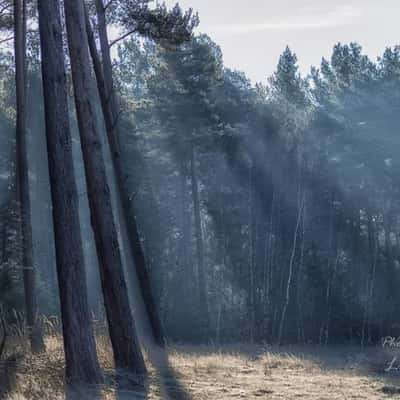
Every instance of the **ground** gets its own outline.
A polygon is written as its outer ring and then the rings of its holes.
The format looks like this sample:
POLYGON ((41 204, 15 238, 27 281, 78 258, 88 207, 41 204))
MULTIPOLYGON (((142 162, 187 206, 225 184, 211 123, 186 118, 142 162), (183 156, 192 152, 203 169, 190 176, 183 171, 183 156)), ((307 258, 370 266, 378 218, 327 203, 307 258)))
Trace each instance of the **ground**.
MULTIPOLYGON (((349 400, 364 399, 369 400, 400 399, 400 371, 384 372, 395 355, 394 351, 377 346, 363 351, 359 348, 349 347, 339 347, 293 346, 275 347, 256 345, 231 345, 227 346, 169 346, 168 351, 168 371, 161 374, 150 366, 150 375, 147 397, 131 392, 114 392, 111 377, 98 398, 103 400, 120 399, 145 399, 152 400, 168 398, 172 400, 191 399, 201 400, 205 399, 226 400, 230 399, 313 400, 349 400)), ((63 359, 62 344, 59 338, 52 337, 47 340, 47 353, 40 356, 29 355, 18 356, 16 364, 10 357, 7 367, 3 364, 3 380, 0 384, 0 400, 56 400, 65 398, 63 390, 63 359), (8 380, 4 380, 4 369, 8 370, 8 380)), ((108 344, 99 339, 99 354, 106 376, 111 376, 112 362, 108 344)))

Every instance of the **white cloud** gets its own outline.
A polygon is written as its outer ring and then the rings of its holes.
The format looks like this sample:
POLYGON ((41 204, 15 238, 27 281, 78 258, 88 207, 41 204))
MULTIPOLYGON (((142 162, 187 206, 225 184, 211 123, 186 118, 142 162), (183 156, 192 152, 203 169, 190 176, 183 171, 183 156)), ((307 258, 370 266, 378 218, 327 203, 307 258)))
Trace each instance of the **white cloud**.
POLYGON ((352 6, 344 5, 332 8, 324 11, 320 9, 314 10, 309 8, 301 10, 298 16, 290 16, 286 18, 275 18, 262 23, 247 23, 229 24, 205 27, 201 30, 214 34, 237 35, 249 33, 254 33, 268 31, 290 31, 301 30, 320 29, 341 26, 350 24, 362 16, 362 10, 352 6))

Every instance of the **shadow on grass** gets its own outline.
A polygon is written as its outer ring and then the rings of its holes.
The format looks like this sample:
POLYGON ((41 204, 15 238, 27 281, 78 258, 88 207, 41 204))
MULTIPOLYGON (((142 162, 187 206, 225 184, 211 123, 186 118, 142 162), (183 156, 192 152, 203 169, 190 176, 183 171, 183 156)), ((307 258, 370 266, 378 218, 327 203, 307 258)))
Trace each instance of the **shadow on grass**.
MULTIPOLYGON (((65 400, 103 400, 103 390, 115 390, 115 400, 145 400, 148 398, 147 391, 147 387, 142 383, 138 384, 138 379, 130 374, 120 371, 118 372, 110 371, 104 373, 104 382, 99 385, 65 385, 65 400)), ((142 378, 139 382, 143 382, 142 378)))
MULTIPOLYGON (((147 343, 145 346, 148 358, 154 368, 155 378, 154 384, 159 390, 159 397, 164 400, 193 400, 193 399, 179 380, 174 370, 169 363, 168 354, 166 350, 157 345, 147 343)), ((107 380, 113 379, 114 383, 116 400, 147 400, 149 397, 150 378, 146 380, 142 379, 138 379, 120 372, 112 378, 109 376, 107 380)), ((69 400, 76 400, 74 399, 66 399, 69 400)))
POLYGON ((163 348, 157 345, 148 345, 146 348, 149 359, 155 370, 157 376, 159 389, 160 389, 160 398, 167 400, 192 400, 192 396, 188 393, 186 389, 179 380, 170 364, 167 351, 163 348))
POLYGON ((115 390, 116 392, 115 396, 116 400, 146 400, 148 397, 148 387, 145 378, 132 376, 133 375, 125 373, 122 371, 117 371, 115 379, 115 390))
MULTIPOLYGON (((149 392, 150 382, 156 386, 159 391, 158 396, 164 400, 193 400, 179 380, 169 362, 167 350, 157 345, 148 342, 144 345, 149 360, 154 369, 155 378, 142 379, 128 375, 120 371, 115 374, 111 374, 105 379, 110 383, 105 385, 115 387, 115 396, 116 400, 147 400, 149 397, 149 392), (150 381, 154 379, 154 383, 150 381), (114 382, 112 385, 111 380, 114 382)), ((69 397, 67 400, 76 400, 69 397)), ((98 400, 94 396, 93 400, 98 400)))
POLYGON ((93 385, 88 386, 82 385, 79 386, 75 385, 66 385, 65 390, 65 400, 101 400, 102 398, 101 388, 97 386, 93 385))
POLYGON ((0 400, 6 399, 6 397, 12 390, 15 386, 16 376, 17 364, 17 360, 16 356, 10 356, 4 361, 0 363, 0 400))
POLYGON ((115 395, 116 400, 144 400, 148 399, 148 396, 146 391, 142 389, 138 388, 137 390, 133 389, 119 388, 117 386, 116 393, 116 397, 115 395))

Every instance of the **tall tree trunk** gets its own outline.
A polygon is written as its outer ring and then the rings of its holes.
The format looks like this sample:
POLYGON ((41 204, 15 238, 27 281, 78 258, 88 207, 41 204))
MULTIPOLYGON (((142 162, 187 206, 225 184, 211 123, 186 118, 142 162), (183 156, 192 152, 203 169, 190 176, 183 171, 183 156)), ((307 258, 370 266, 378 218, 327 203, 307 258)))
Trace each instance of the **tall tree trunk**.
POLYGON ((201 215, 199 191, 196 167, 195 151, 194 144, 190 143, 190 173, 192 189, 192 196, 194 212, 195 232, 197 262, 197 266, 199 303, 200 308, 199 311, 201 327, 205 334, 207 334, 209 326, 209 314, 206 282, 204 256, 204 246, 201 222, 201 215))
POLYGON ((368 228, 368 244, 369 252, 370 268, 367 277, 366 292, 367 296, 366 303, 364 309, 364 313, 361 337, 361 347, 363 347, 367 344, 371 344, 372 339, 371 336, 371 325, 370 327, 373 305, 373 301, 375 286, 376 270, 378 254, 378 246, 377 229, 376 222, 373 217, 371 211, 368 214, 367 230, 368 228))
POLYGON ((303 213, 305 202, 304 195, 301 195, 301 189, 300 187, 299 192, 298 211, 297 220, 294 233, 292 248, 289 265, 288 277, 286 283, 285 298, 282 312, 279 326, 278 341, 279 344, 282 344, 283 334, 287 311, 291 298, 290 294, 292 285, 293 273, 294 262, 296 253, 299 231, 301 225, 301 221, 303 217, 303 213))
POLYGON ((303 293, 304 277, 305 255, 306 231, 307 209, 307 198, 305 193, 304 196, 304 205, 302 221, 301 234, 300 257, 298 270, 297 275, 297 282, 296 286, 297 294, 296 298, 297 302, 298 316, 297 320, 298 328, 298 335, 297 339, 299 343, 305 344, 304 318, 303 301, 304 291, 303 293))
POLYGON ((106 171, 102 148, 100 133, 96 124, 96 108, 91 93, 92 87, 87 35, 85 24, 85 13, 83 0, 65 0, 64 4, 75 99, 87 184, 92 226, 99 258, 100 270, 105 305, 116 368, 121 369, 126 369, 135 374, 142 375, 146 373, 146 369, 137 336, 135 324, 130 307, 127 287, 124 275, 120 246, 112 207, 111 194, 107 179, 106 171))
POLYGON ((92 322, 88 305, 85 269, 79 218, 79 201, 74 171, 71 134, 70 130, 66 81, 59 0, 38 0, 38 6, 42 59, 42 72, 45 106, 47 148, 53 209, 53 215, 58 279, 60 295, 64 345, 66 364, 66 379, 71 382, 96 383, 101 382, 101 374, 97 357, 92 322))
POLYGON ((16 102, 17 113, 16 124, 16 152, 17 174, 17 189, 21 219, 23 277, 25 298, 26 318, 32 351, 37 352, 43 351, 45 347, 38 317, 37 298, 35 283, 35 267, 33 261, 33 251, 31 217, 30 202, 28 161, 27 144, 27 72, 26 49, 26 0, 14 0, 14 36, 15 58, 16 102))
POLYGON ((392 228, 391 224, 392 218, 390 207, 390 205, 384 216, 384 243, 386 260, 385 265, 385 270, 383 274, 387 287, 386 292, 386 299, 385 306, 388 310, 387 313, 382 313, 382 326, 384 330, 390 329, 390 325, 388 326, 387 322, 395 320, 399 302, 398 297, 399 278, 397 276, 395 263, 391 240, 391 236, 392 228), (394 302, 393 299, 397 299, 394 302))
POLYGON ((325 305, 327 309, 325 316, 322 320, 321 327, 320 326, 319 344, 322 345, 324 341, 326 346, 328 342, 329 330, 330 309, 331 305, 330 304, 332 287, 335 276, 337 263, 335 260, 334 265, 334 269, 335 273, 331 274, 331 267, 333 259, 333 254, 335 254, 335 259, 337 259, 338 250, 334 251, 334 210, 335 192, 333 187, 330 194, 329 208, 328 235, 329 233, 328 252, 327 270, 329 275, 325 295, 325 305), (323 338, 325 335, 325 339, 323 338))
POLYGON ((256 305, 255 292, 255 279, 256 261, 257 231, 256 198, 255 169, 255 164, 253 160, 250 165, 249 174, 249 243, 249 261, 248 290, 249 302, 248 300, 249 324, 250 326, 249 335, 250 342, 254 342, 256 325, 255 309, 256 305))
MULTIPOLYGON (((360 284, 357 280, 356 282, 352 281, 349 282, 350 286, 350 290, 354 292, 360 291, 362 285, 363 267, 361 257, 363 253, 362 244, 362 233, 360 213, 360 204, 355 201, 351 208, 349 218, 351 222, 350 226, 351 250, 351 254, 352 274, 360 277, 360 284)), ((353 344, 353 340, 359 340, 355 338, 356 328, 356 324, 352 322, 349 327, 349 331, 350 343, 353 344)), ((349 313, 350 321, 353 321, 354 308, 354 303, 351 303, 349 309, 349 313)))
MULTIPOLYGON (((97 17, 99 38, 101 50, 102 61, 102 65, 104 77, 104 84, 105 92, 108 96, 109 108, 114 115, 114 122, 116 122, 118 110, 116 95, 114 89, 113 77, 112 70, 112 63, 109 43, 107 30, 106 11, 103 0, 95 0, 95 4, 97 17)), ((115 124, 114 128, 117 129, 117 124, 115 124)))
POLYGON ((336 278, 339 261, 339 258, 340 254, 337 248, 336 250, 336 258, 334 262, 334 268, 332 273, 330 277, 329 278, 327 290, 326 294, 326 298, 328 310, 327 310, 325 330, 324 329, 325 338, 324 343, 325 347, 328 346, 330 336, 330 328, 332 309, 333 308, 332 301, 332 293, 334 286, 336 282, 336 278))
POLYGON ((2 224, 1 229, 2 233, 1 240, 1 254, 0 263, 4 265, 7 261, 7 256, 6 258, 7 252, 7 244, 8 228, 7 224, 8 220, 7 216, 6 211, 3 211, 1 215, 1 220, 2 224))
POLYGON ((160 320, 158 310, 154 299, 153 292, 145 256, 140 238, 139 231, 136 220, 136 212, 134 204, 134 199, 131 198, 127 180, 124 173, 121 156, 121 150, 119 140, 118 115, 117 103, 113 86, 112 67, 106 27, 105 12, 104 6, 102 0, 96 0, 96 6, 98 21, 98 25, 102 54, 102 60, 100 59, 87 11, 86 14, 86 27, 88 36, 90 52, 94 67, 99 94, 110 148, 119 195, 121 201, 123 215, 128 233, 128 243, 135 266, 136 272, 138 278, 143 299, 155 341, 160 345, 164 345, 164 330, 160 320))
POLYGON ((188 200, 186 195, 187 189, 187 166, 183 161, 180 168, 180 186, 181 196, 180 200, 181 214, 180 213, 181 221, 181 225, 182 239, 180 244, 181 254, 182 254, 181 261, 182 269, 184 274, 183 279, 187 288, 189 288, 189 292, 193 290, 190 283, 193 279, 194 272, 193 263, 193 258, 191 248, 191 242, 190 238, 191 236, 190 215, 188 211, 188 200))

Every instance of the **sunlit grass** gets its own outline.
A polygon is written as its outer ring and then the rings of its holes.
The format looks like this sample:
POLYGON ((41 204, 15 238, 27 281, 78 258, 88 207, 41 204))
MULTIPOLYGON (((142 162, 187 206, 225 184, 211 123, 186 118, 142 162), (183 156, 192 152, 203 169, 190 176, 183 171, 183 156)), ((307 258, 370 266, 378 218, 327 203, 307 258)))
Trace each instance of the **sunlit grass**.
MULTIPOLYGON (((391 378, 383 372, 387 357, 382 349, 376 348, 362 352, 359 348, 342 347, 324 348, 306 346, 278 347, 267 347, 255 345, 242 345, 218 346, 172 346, 168 348, 170 366, 175 375, 176 380, 164 379, 163 385, 173 385, 179 383, 190 398, 195 400, 210 399, 226 400, 231 399, 309 399, 313 400, 334 399, 359 399, 376 400, 397 398, 400 392, 395 376, 391 378), (377 370, 379 364, 381 369, 377 370)), ((64 399, 63 369, 64 365, 63 358, 62 342, 59 336, 51 336, 46 339, 47 353, 42 355, 32 355, 24 348, 25 353, 18 361, 14 382, 11 391, 6 395, 5 400, 53 400, 64 399)), ((113 364, 109 341, 100 335, 97 339, 100 362, 106 374, 112 370, 113 364)), ((161 380, 152 366, 149 366, 148 400, 158 400, 163 399, 160 388, 161 380)), ((108 379, 102 391, 102 399, 108 400, 116 399, 112 380, 108 379)))

